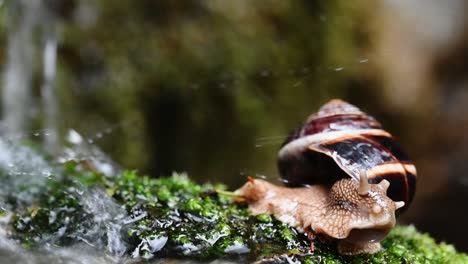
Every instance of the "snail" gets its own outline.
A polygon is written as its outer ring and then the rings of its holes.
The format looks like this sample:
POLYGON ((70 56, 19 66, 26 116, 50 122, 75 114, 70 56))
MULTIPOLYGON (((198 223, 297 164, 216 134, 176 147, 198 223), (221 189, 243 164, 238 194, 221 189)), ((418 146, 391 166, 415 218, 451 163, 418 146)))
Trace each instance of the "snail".
POLYGON ((382 249, 380 243, 395 225, 395 212, 405 210, 411 202, 415 193, 416 173, 415 166, 389 133, 383 130, 381 126, 375 119, 349 103, 336 99, 330 101, 309 117, 304 125, 290 134, 278 153, 278 167, 281 175, 288 187, 280 187, 260 179, 251 179, 239 189, 235 193, 247 202, 253 214, 271 214, 281 221, 290 225, 307 234, 313 251, 315 237, 329 241, 336 241, 339 253, 350 255, 376 252, 382 249))
POLYGON ((338 99, 334 99, 321 107, 317 113, 311 115, 303 126, 291 133, 283 144, 278 155, 278 166, 281 176, 290 187, 305 185, 324 184, 330 186, 339 179, 350 177, 359 181, 360 171, 366 171, 370 183, 378 183, 384 179, 388 180, 391 184, 387 194, 393 201, 404 201, 406 205, 400 210, 405 210, 410 204, 414 196, 416 185, 416 168, 391 134, 383 130, 381 125, 372 117, 363 112, 355 106, 338 99))

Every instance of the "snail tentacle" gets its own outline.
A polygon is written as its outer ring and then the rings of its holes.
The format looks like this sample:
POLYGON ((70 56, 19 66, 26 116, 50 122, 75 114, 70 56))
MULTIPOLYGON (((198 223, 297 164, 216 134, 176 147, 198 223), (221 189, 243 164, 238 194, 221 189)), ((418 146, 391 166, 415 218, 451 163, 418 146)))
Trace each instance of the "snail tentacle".
POLYGON ((359 194, 363 196, 368 195, 370 188, 370 184, 368 183, 368 179, 366 171, 364 171, 364 170, 360 172, 360 181, 359 190, 359 194))

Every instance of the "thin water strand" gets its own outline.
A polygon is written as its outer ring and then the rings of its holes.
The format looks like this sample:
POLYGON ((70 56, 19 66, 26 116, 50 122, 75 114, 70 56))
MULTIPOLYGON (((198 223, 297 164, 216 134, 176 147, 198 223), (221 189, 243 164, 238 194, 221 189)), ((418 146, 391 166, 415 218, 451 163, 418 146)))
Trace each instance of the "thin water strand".
POLYGON ((57 40, 55 26, 55 17, 46 10, 43 10, 42 26, 44 33, 45 43, 43 49, 43 84, 41 88, 42 102, 45 119, 44 126, 50 133, 50 135, 44 138, 45 149, 50 153, 55 153, 58 151, 59 143, 58 130, 57 126, 58 114, 57 100, 55 90, 56 63, 57 51, 57 40))
POLYGON ((34 29, 37 23, 38 15, 36 11, 39 9, 40 1, 21 0, 17 1, 8 1, 10 11, 7 20, 7 59, 4 73, 2 98, 3 108, 3 118, 5 125, 5 129, 4 134, 13 135, 22 131, 26 130, 30 114, 29 112, 32 101, 31 86, 32 82, 35 51, 33 38, 34 29))

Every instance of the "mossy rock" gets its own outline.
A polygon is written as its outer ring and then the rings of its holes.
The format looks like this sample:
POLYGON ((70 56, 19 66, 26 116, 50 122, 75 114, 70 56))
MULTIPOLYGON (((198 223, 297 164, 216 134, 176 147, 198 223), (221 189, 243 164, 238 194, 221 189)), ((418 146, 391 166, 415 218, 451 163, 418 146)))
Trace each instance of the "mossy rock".
POLYGON ((384 250, 374 255, 350 256, 340 256, 332 245, 316 243, 316 251, 312 254, 308 251, 309 243, 304 235, 268 215, 251 216, 245 205, 233 203, 230 197, 219 194, 216 190, 224 190, 225 186, 218 184, 196 184, 183 174, 175 174, 167 178, 153 179, 128 171, 114 177, 106 177, 77 164, 70 163, 65 166, 65 180, 52 181, 36 204, 21 212, 17 212, 12 223, 15 237, 26 247, 35 248, 45 244, 56 247, 62 247, 81 242, 117 255, 121 255, 144 259, 163 258, 194 259, 205 261, 217 259, 232 260, 238 262, 286 263, 297 261, 305 263, 468 263, 468 256, 455 250, 453 246, 442 243, 438 245, 429 235, 420 233, 411 226, 397 226, 382 243, 384 250))

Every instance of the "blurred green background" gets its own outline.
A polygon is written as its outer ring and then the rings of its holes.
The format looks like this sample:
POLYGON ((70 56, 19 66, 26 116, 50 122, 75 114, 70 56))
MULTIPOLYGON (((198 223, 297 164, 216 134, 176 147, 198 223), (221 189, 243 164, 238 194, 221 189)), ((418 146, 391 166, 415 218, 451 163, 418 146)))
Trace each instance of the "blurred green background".
POLYGON ((183 170, 199 182, 213 181, 226 183, 232 190, 241 185, 247 175, 262 175, 277 182, 276 156, 283 139, 321 105, 334 97, 347 100, 377 118, 389 132, 396 136, 416 163, 419 176, 417 195, 411 209, 399 219, 452 244, 463 250, 468 250, 466 222, 468 218, 467 200, 468 110, 468 21, 465 15, 467 7, 463 1, 452 0, 442 3, 421 0, 371 1, 279 0, 239 1, 164 1, 57 0, 41 1, 1 1, 0 60, 3 69, 2 96, 3 134, 10 137, 46 129, 43 139, 57 153, 68 131, 73 128, 123 166, 156 177, 183 170))

